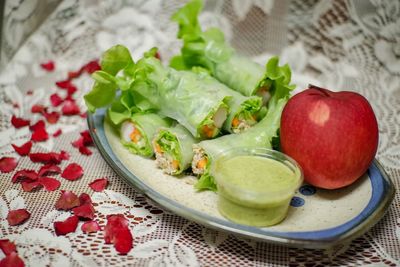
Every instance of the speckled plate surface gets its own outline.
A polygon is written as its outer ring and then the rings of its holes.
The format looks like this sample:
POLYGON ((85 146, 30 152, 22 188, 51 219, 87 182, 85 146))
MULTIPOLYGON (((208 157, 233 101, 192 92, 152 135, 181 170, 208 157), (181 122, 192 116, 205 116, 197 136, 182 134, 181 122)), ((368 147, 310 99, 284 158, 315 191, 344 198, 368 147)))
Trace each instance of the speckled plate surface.
POLYGON ((187 175, 178 178, 164 174, 155 165, 155 161, 131 154, 120 143, 117 135, 108 123, 104 122, 104 109, 100 109, 94 114, 89 114, 88 119, 89 128, 95 143, 103 157, 113 170, 133 186, 164 207, 184 217, 209 227, 233 233, 274 243, 311 248, 328 248, 353 239, 365 232, 381 219, 394 197, 394 186, 378 162, 374 161, 365 175, 354 184, 341 190, 321 190, 308 185, 303 185, 292 200, 287 218, 281 223, 273 227, 260 228, 241 225, 228 221, 221 216, 217 209, 217 195, 212 192, 196 192, 193 187, 196 180, 194 176, 187 175))

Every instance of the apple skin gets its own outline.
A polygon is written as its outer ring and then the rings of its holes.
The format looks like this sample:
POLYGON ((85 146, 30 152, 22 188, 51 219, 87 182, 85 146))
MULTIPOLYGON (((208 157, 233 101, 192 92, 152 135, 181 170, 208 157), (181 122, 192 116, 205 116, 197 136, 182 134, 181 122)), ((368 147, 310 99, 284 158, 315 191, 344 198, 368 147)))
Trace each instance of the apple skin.
POLYGON ((302 167, 306 182, 314 186, 326 189, 337 189, 351 184, 364 174, 374 159, 377 150, 379 134, 377 121, 372 108, 367 100, 361 94, 346 91, 334 92, 321 88, 310 86, 310 88, 292 97, 288 102, 282 112, 280 134, 282 151, 297 161, 302 167))

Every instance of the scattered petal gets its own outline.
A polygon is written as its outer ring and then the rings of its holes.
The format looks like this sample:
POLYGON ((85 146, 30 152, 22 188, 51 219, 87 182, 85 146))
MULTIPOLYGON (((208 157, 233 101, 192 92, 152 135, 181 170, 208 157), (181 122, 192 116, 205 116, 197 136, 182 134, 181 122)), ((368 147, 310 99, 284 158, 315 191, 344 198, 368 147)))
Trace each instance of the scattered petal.
POLYGON ((47 131, 43 128, 39 128, 33 132, 31 137, 31 141, 38 142, 42 142, 48 140, 49 137, 47 131))
POLYGON ((59 188, 61 184, 61 182, 54 178, 50 177, 40 177, 38 181, 40 184, 44 186, 45 190, 49 191, 53 191, 59 188))
POLYGON ((22 188, 24 192, 31 192, 37 190, 38 190, 44 186, 38 181, 22 181, 21 184, 22 188))
POLYGON ((111 215, 107 215, 107 223, 104 229, 104 234, 105 244, 109 244, 113 243, 114 236, 117 229, 126 228, 128 227, 129 221, 125 218, 123 214, 115 214, 111 215))
POLYGON ((16 210, 11 210, 8 212, 7 219, 9 225, 14 226, 19 225, 23 223, 30 218, 30 213, 25 209, 18 209, 16 210))
POLYGON ((12 178, 12 182, 14 183, 28 180, 31 181, 36 181, 38 178, 38 174, 33 170, 28 170, 24 169, 26 170, 20 170, 15 173, 12 178))
POLYGON ((86 219, 93 220, 95 211, 92 204, 85 204, 78 207, 76 207, 72 209, 73 213, 81 219, 86 219))
POLYGON ((30 121, 28 120, 24 120, 26 119, 19 118, 14 115, 13 115, 11 119, 11 123, 14 127, 18 129, 29 125, 30 123, 30 121))
POLYGON ((61 168, 59 166, 52 164, 49 164, 42 166, 38 172, 38 176, 41 177, 47 175, 51 173, 54 174, 54 173, 59 174, 61 173, 61 168))
POLYGON ((80 133, 80 134, 83 139, 83 143, 85 146, 92 145, 93 145, 93 140, 91 136, 89 131, 87 130, 84 131, 80 133))
POLYGON ((39 129, 45 129, 45 124, 44 120, 40 120, 38 121, 33 125, 32 125, 28 128, 33 132, 39 129))
POLYGON ((58 210, 71 210, 71 209, 80 205, 80 201, 77 195, 71 191, 62 191, 61 194, 60 198, 57 201, 55 205, 55 208, 58 210))
POLYGON ((55 67, 55 63, 53 61, 49 60, 48 62, 42 63, 40 65, 42 68, 43 69, 49 72, 50 72, 54 71, 55 67))
POLYGON ((114 246, 117 251, 121 254, 126 254, 132 249, 133 245, 133 238, 131 232, 129 228, 122 228, 115 231, 114 240, 114 246))
POLYGON ((64 178, 68 180, 73 181, 79 179, 83 174, 83 168, 79 165, 76 163, 71 163, 65 168, 61 175, 64 178))
POLYGON ((121 214, 111 215, 107 216, 107 223, 104 230, 104 235, 105 243, 108 244, 113 243, 115 248, 119 253, 124 254, 128 253, 132 249, 133 243, 133 238, 130 230, 128 225, 129 223, 127 219, 121 214))
POLYGON ((51 124, 53 124, 57 123, 60 117, 60 113, 55 111, 53 111, 49 113, 48 112, 44 112, 43 114, 46 119, 47 122, 51 124))
POLYGON ((84 233, 89 233, 96 232, 102 229, 100 228, 99 224, 95 221, 89 221, 82 224, 81 229, 84 233))
POLYGON ((56 82, 56 84, 59 88, 63 89, 67 89, 67 88, 72 86, 74 85, 70 82, 72 81, 67 80, 63 80, 65 81, 60 81, 56 82))
POLYGON ((80 205, 91 204, 92 204, 92 201, 90 196, 86 193, 81 193, 80 197, 79 195, 80 205))
POLYGON ((71 143, 72 145, 73 146, 77 148, 84 146, 84 139, 85 138, 81 137, 71 143))
POLYGON ((20 258, 16 252, 12 252, 0 261, 0 266, 3 267, 24 267, 25 265, 21 258, 20 258))
POLYGON ((68 72, 68 80, 71 80, 79 77, 82 73, 82 71, 80 70, 78 71, 74 71, 68 72))
POLYGON ((89 187, 93 190, 97 192, 99 192, 103 191, 106 187, 108 183, 108 182, 107 178, 101 178, 93 181, 89 184, 89 187))
POLYGON ((69 155, 65 151, 61 151, 60 153, 51 152, 47 153, 30 153, 29 156, 32 162, 36 163, 39 162, 46 164, 57 164, 61 163, 62 160, 67 160, 69 159, 69 155))
POLYGON ((65 235, 72 232, 76 232, 75 231, 78 225, 79 220, 77 216, 71 216, 64 221, 60 221, 54 222, 54 226, 55 232, 57 236, 61 235, 65 235))
POLYGON ((62 131, 63 130, 59 129, 52 134, 53 137, 57 137, 61 135, 62 133, 62 131))
POLYGON ((15 158, 11 157, 3 157, 1 158, 0 159, 0 172, 4 173, 8 173, 11 172, 17 167, 18 163, 18 162, 15 158))
POLYGON ((60 153, 60 156, 62 160, 69 160, 70 156, 67 152, 62 150, 60 153))
POLYGON ((84 155, 88 155, 88 156, 92 154, 92 151, 88 148, 86 146, 83 146, 79 147, 79 152, 84 155))
POLYGON ((16 247, 14 243, 7 239, 4 239, 0 240, 0 248, 6 256, 7 255, 8 255, 12 253, 12 252, 16 252, 16 247))
POLYGON ((98 62, 98 60, 94 60, 89 62, 84 66, 84 70, 88 73, 91 74, 96 71, 99 70, 101 70, 101 68, 98 62))
POLYGON ((12 146, 17 153, 21 156, 25 156, 29 154, 32 146, 32 143, 33 142, 29 141, 24 144, 20 146, 15 146, 17 145, 12 144, 12 146))
POLYGON ((63 103, 64 100, 56 93, 55 93, 51 95, 50 96, 50 101, 52 105, 52 106, 56 107, 60 105, 62 103, 63 103))
POLYGON ((61 112, 62 110, 62 114, 67 116, 76 115, 80 114, 80 110, 79 108, 75 102, 70 100, 66 100, 64 103, 61 112))
POLYGON ((83 114, 82 112, 79 116, 82 118, 86 119, 87 118, 87 114, 85 111, 83 114))
POLYGON ((41 113, 46 112, 47 109, 44 105, 36 104, 32 106, 31 111, 33 113, 41 113))

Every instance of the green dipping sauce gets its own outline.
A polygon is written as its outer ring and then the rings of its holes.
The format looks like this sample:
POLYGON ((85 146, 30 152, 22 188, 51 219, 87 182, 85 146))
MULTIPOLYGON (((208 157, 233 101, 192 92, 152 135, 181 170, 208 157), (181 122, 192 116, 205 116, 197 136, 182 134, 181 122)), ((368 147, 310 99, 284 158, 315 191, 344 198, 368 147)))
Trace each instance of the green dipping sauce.
POLYGON ((243 224, 255 226, 268 226, 279 223, 286 217, 290 201, 302 181, 301 171, 289 162, 277 160, 266 156, 252 155, 239 155, 215 161, 214 175, 218 186, 218 192, 219 196, 218 205, 219 210, 223 216, 233 221, 243 224))

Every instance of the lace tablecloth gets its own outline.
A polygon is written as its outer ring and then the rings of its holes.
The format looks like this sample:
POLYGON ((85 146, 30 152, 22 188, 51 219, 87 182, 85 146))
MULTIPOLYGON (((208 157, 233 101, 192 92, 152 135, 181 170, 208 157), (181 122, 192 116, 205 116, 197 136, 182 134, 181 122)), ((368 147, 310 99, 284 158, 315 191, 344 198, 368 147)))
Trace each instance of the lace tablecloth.
MULTIPOLYGON (((20 184, 11 182, 11 178, 16 171, 24 169, 38 169, 41 165, 16 154, 11 144, 23 144, 32 137, 28 127, 16 129, 9 124, 12 114, 35 122, 44 116, 31 112, 32 105, 39 104, 50 107, 50 95, 61 92, 55 85, 56 81, 65 80, 69 72, 78 70, 88 62, 97 59, 104 50, 117 43, 128 46, 137 60, 151 46, 159 46, 162 60, 166 60, 181 47, 176 38, 176 26, 169 21, 170 14, 181 5, 182 1, 145 0, 91 1, 66 0, 29 39, 0 75, 0 157, 18 157, 18 165, 14 172, 0 174, 0 239, 8 239, 16 244, 19 257, 29 266, 199 266, 329 266, 400 265, 400 197, 397 193, 386 216, 367 233, 338 251, 329 251, 289 248, 251 240, 208 229, 166 211, 126 184, 111 170, 94 147, 88 147, 94 154, 84 155, 71 145, 87 127, 84 116, 61 116, 55 124, 47 123, 46 129, 50 136, 47 141, 35 143, 31 150, 35 152, 65 151, 70 154, 70 159, 59 164, 62 169, 71 162, 79 163, 84 169, 84 177, 74 182, 55 176, 61 183, 60 189, 50 192, 42 189, 34 192, 23 192, 20 184), (66 219, 71 213, 56 210, 54 205, 60 194, 60 190, 69 190, 79 194, 84 192, 90 195, 94 203, 97 221, 104 227, 107 214, 123 213, 128 219, 134 239, 134 248, 126 255, 119 255, 111 244, 104 244, 102 231, 89 234, 83 233, 80 229, 65 236, 55 236, 53 222, 66 219), (10 226, 6 219, 8 211, 25 207, 32 215, 26 222, 18 226, 10 226), (92 180, 105 177, 109 180, 108 188, 101 192, 95 192, 87 186, 92 180), (61 135, 53 137, 60 128, 61 135)), ((229 1, 208 1, 200 20, 204 26, 218 25, 237 49, 261 62, 270 54, 280 54, 282 60, 289 62, 294 72, 293 79, 300 89, 310 83, 338 90, 352 90, 360 92, 371 102, 379 122, 380 140, 377 157, 399 190, 400 184, 400 2, 379 0, 351 1, 316 1, 233 0, 229 1)), ((86 110, 81 96, 90 89, 93 81, 84 73, 73 81, 78 89, 74 96, 81 111, 86 110)), ((25 12, 8 27, 16 34, 5 38, 18 36, 19 24, 29 20, 29 12, 25 12)), ((0 259, 6 257, 0 250, 0 259)), ((52 109, 60 112, 60 107, 52 109)))

